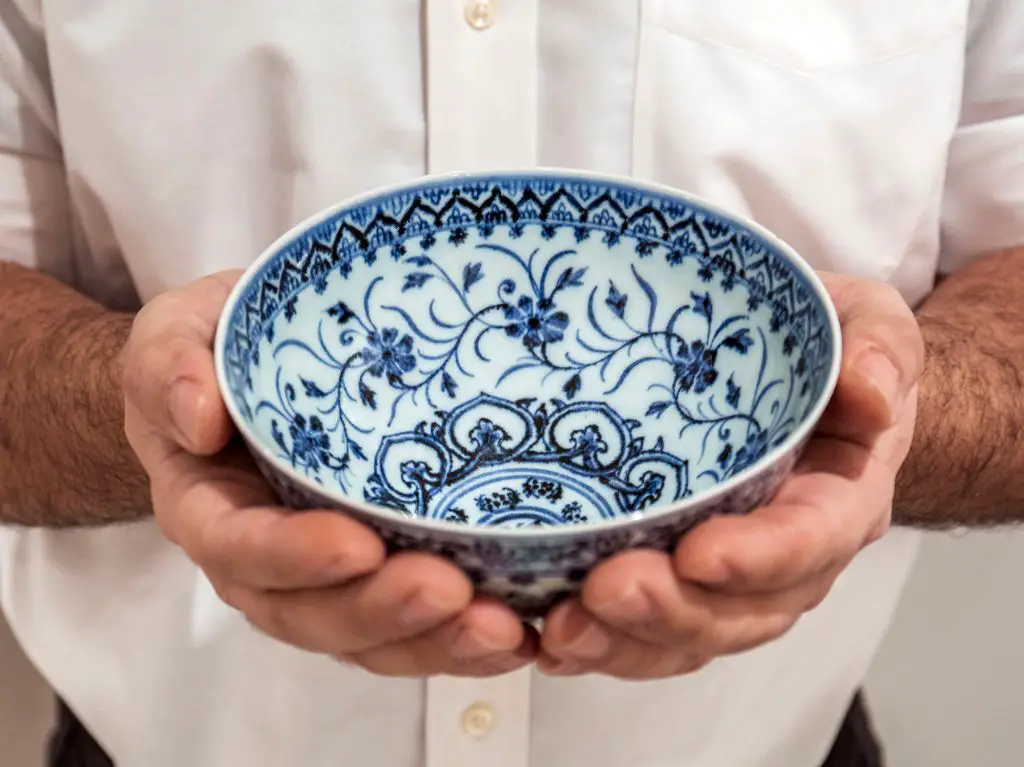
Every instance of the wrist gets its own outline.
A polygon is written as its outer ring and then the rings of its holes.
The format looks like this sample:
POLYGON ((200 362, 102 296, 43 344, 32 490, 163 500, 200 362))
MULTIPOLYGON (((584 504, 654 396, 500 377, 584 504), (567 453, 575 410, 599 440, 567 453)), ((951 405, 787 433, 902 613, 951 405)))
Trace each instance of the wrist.
POLYGON ((982 259, 944 281, 916 313, 926 345, 926 363, 919 387, 919 405, 912 449, 897 478, 893 520, 900 524, 937 528, 999 524, 1021 520, 1024 513, 1024 445, 1019 438, 1024 421, 1018 398, 1024 379, 1024 354, 1018 340, 1024 323, 1019 294, 1024 250, 982 259))
POLYGON ((137 518, 149 509, 147 480, 125 439, 120 356, 132 325, 132 316, 108 311, 85 297, 39 273, 8 266, 0 270, 0 303, 6 310, 0 314, 0 361, 17 375, 0 376, 0 463, 5 468, 0 488, 0 523, 55 527, 102 524, 137 518))
POLYGON ((83 320, 78 326, 77 331, 68 341, 68 351, 73 365, 76 360, 90 373, 84 383, 92 412, 111 414, 118 422, 123 422, 122 353, 132 327, 133 316, 129 314, 97 310, 83 320))

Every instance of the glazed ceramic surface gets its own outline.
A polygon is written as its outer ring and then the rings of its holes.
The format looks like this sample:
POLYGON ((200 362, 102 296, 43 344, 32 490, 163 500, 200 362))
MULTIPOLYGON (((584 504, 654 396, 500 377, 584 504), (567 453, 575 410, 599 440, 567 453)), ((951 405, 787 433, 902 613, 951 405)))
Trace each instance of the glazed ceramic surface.
POLYGON ((526 614, 538 614, 575 587, 596 561, 628 546, 670 547, 691 525, 713 513, 742 513, 766 500, 791 467, 836 382, 839 338, 835 315, 812 271, 774 237, 681 195, 620 180, 539 172, 428 179, 340 206, 303 225, 270 248, 244 277, 225 308, 215 350, 226 401, 259 465, 285 500, 294 507, 340 507, 374 526, 395 549, 427 549, 451 557, 472 575, 481 589, 506 599, 526 614))

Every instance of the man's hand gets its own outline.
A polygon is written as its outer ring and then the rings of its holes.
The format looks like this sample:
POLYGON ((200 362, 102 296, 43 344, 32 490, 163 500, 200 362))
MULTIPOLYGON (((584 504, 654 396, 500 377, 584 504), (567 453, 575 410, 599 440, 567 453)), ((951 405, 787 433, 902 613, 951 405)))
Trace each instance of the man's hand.
POLYGON ((834 581, 860 550, 885 534, 890 522, 896 474, 911 448, 917 401, 916 385, 923 369, 923 343, 914 315, 898 293, 889 286, 826 274, 826 284, 838 310, 844 337, 843 366, 835 397, 798 466, 770 504, 744 517, 720 517, 707 521, 681 539, 673 555, 649 551, 624 553, 598 566, 585 581, 580 598, 558 605, 547 619, 542 638, 541 668, 551 674, 567 675, 596 672, 629 679, 659 678, 694 671, 718 656, 745 651, 779 637, 826 597, 834 581))
POLYGON ((150 478, 154 515, 163 533, 201 567, 221 598, 267 634, 308 651, 327 654, 383 675, 422 676, 437 674, 483 676, 508 672, 533 660, 538 640, 505 605, 475 598, 469 579, 448 561, 425 555, 407 554, 386 558, 384 544, 370 529, 341 514, 324 510, 298 513, 282 509, 238 442, 217 389, 211 346, 218 316, 238 273, 214 275, 155 299, 138 314, 124 352, 125 432, 150 478))

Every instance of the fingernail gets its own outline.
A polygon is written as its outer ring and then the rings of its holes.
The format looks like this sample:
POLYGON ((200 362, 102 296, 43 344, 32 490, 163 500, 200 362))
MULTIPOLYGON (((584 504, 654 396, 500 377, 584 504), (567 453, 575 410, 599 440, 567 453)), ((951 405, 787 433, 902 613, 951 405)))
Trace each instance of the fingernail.
POLYGON ((597 661, 602 659, 610 653, 612 645, 612 640, 608 633, 593 619, 582 615, 577 618, 578 624, 572 625, 575 621, 571 620, 566 632, 570 637, 565 646, 564 654, 583 661, 597 661))
POLYGON ((454 610, 451 606, 435 599, 426 593, 417 592, 403 604, 398 613, 398 623, 406 629, 413 629, 438 623, 451 615, 454 610))
POLYGON ((895 410, 900 404, 900 377, 899 372, 888 356, 876 350, 870 350, 861 354, 856 361, 855 368, 864 379, 880 393, 891 409, 895 410))
POLYGON ((199 407, 202 394, 202 387, 192 379, 182 378, 173 382, 170 389, 168 405, 173 424, 175 428, 186 444, 181 446, 187 448, 193 448, 198 445, 199 433, 199 407))
POLYGON ((511 649, 503 643, 478 630, 463 628, 459 633, 452 647, 452 656, 456 661, 461 662, 478 659, 502 651, 507 652, 511 649))

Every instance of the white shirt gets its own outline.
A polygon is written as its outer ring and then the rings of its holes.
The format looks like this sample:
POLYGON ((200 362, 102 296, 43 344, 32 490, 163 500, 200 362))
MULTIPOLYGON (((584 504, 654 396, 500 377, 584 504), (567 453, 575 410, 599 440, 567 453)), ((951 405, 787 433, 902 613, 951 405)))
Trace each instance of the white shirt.
MULTIPOLYGON (((485 0, 467 16, 464 0, 223 0, 216 2, 22 0, 0 3, 0 254, 51 272, 115 306, 128 306, 217 269, 246 266, 279 234, 318 209, 369 188, 446 170, 545 165, 627 174, 692 191, 775 230, 819 268, 889 280, 913 303, 927 294, 940 267, 950 270, 989 250, 1024 242, 1024 4, 1010 0, 485 0)), ((200 573, 149 522, 90 531, 0 530, 0 591, 4 611, 33 660, 122 767, 325 767, 347 763, 370 767, 818 767, 885 630, 916 551, 916 534, 898 529, 859 556, 824 603, 781 640, 685 677, 643 684, 599 678, 551 679, 528 670, 493 680, 387 680, 264 639, 217 599, 200 573)))

